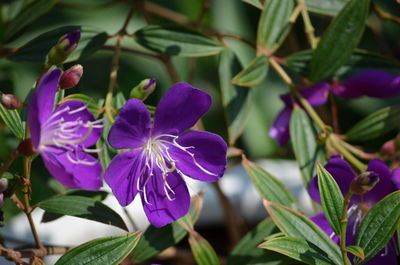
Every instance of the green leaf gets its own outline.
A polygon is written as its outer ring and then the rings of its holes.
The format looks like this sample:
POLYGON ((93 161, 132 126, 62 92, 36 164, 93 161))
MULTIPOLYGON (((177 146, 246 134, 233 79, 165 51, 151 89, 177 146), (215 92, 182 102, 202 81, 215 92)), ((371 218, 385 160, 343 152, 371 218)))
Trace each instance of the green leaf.
POLYGON ((376 255, 381 250, 384 248, 392 237, 400 220, 400 191, 397 191, 390 194, 380 201, 373 207, 368 212, 364 218, 360 226, 357 234, 356 245, 362 248, 365 254, 365 259, 361 261, 357 257, 355 260, 358 264, 362 264, 366 262, 376 255))
POLYGON ((319 187, 320 196, 324 214, 327 219, 329 224, 337 235, 341 235, 341 223, 340 221, 343 209, 344 198, 338 185, 335 180, 329 172, 319 163, 317 163, 318 189, 319 187))
POLYGON ((296 201, 292 194, 288 191, 287 187, 282 183, 275 177, 266 171, 262 168, 248 160, 244 155, 242 161, 243 166, 253 182, 258 192, 264 199, 284 205, 288 207, 292 207, 296 201))
POLYGON ((156 52, 172 56, 193 57, 197 57, 213 55, 217 54, 224 49, 221 44, 211 39, 206 36, 178 25, 149 25, 137 31, 135 34, 134 40, 146 48, 156 52))
POLYGON ((15 110, 9 110, 5 108, 1 103, 0 105, 0 116, 6 125, 10 130, 18 139, 22 139, 24 136, 24 127, 18 112, 15 108, 15 110))
POLYGON ((232 78, 232 83, 240 86, 249 87, 256 86, 260 84, 265 78, 267 74, 269 65, 267 56, 263 55, 260 55, 255 58, 252 61, 249 65, 232 78))
POLYGON ((365 257, 365 256, 364 252, 362 248, 358 246, 346 246, 345 250, 350 253, 351 253, 356 256, 362 259, 366 258, 365 257))
MULTIPOLYGON (((144 233, 141 240, 138 245, 136 249, 133 253, 131 257, 135 263, 140 263, 156 255, 167 248, 171 246, 175 245, 183 239, 188 232, 182 226, 176 222, 175 222, 159 228, 153 226, 149 226, 144 233)), ((198 218, 200 213, 201 205, 197 205, 203 201, 199 198, 192 201, 191 208, 187 214, 184 218, 189 219, 194 223, 196 222, 198 218)))
POLYGON ((239 61, 233 52, 227 49, 221 53, 219 59, 219 72, 222 101, 226 117, 228 132, 229 144, 233 145, 237 139, 242 133, 246 125, 247 120, 250 113, 252 100, 252 90, 247 88, 234 85, 230 82, 235 73, 237 73, 241 68, 239 61))
POLYGON ((316 137, 317 139, 317 132, 308 116, 302 108, 295 107, 292 114, 290 122, 290 136, 296 159, 301 171, 304 184, 307 186, 309 182, 314 175, 315 163, 316 161, 323 162, 324 158, 323 157, 324 155, 323 148, 317 144, 316 137))
POLYGON ((198 265, 220 265, 219 260, 217 255, 215 251, 208 241, 195 231, 194 230, 189 233, 189 243, 195 260, 198 265))
POLYGON ((298 212, 286 207, 273 202, 264 201, 265 206, 267 210, 274 222, 279 228, 280 230, 288 236, 306 240, 315 245, 325 252, 328 258, 337 264, 342 264, 342 258, 340 250, 338 246, 332 241, 328 235, 323 231, 313 222, 305 216, 298 212))
POLYGON ((97 117, 99 114, 99 108, 95 100, 87 95, 83 94, 71 94, 67 96, 63 98, 64 99, 57 104, 60 105, 65 102, 73 100, 77 100, 82 102, 88 105, 88 110, 97 117))
POLYGON ((349 0, 304 0, 306 1, 307 9, 313 12, 320 14, 329 15, 333 16, 337 14, 349 0))
POLYGON ((348 61, 351 55, 358 44, 364 31, 365 21, 368 14, 370 1, 368 0, 350 0, 339 14, 331 23, 323 35, 316 49, 313 54, 310 77, 313 83, 331 76, 333 74, 344 64, 348 61))
POLYGON ((387 107, 377 111, 378 112, 373 113, 357 123, 351 128, 349 130, 346 134, 347 139, 351 141, 362 141, 371 140, 383 135, 388 132, 400 127, 400 105, 396 105, 398 106, 387 107))
POLYGON ((87 219, 107 224, 113 225, 122 229, 128 230, 122 218, 113 210, 104 204, 99 201, 94 199, 81 196, 71 195, 67 195, 63 196, 57 196, 41 202, 39 203, 39 207, 48 212, 64 215, 68 215, 87 219))
MULTIPOLYGON (((363 50, 359 49, 356 49, 346 64, 342 66, 336 71, 334 75, 342 78, 346 78, 360 72, 372 69, 373 68, 379 69, 390 72, 398 72, 400 69, 400 62, 397 61, 391 58, 386 57, 363 50)), ((312 57, 312 50, 304 50, 299 52, 294 53, 285 58, 286 66, 291 70, 302 76, 309 77, 309 72, 310 64, 312 57)))
POLYGON ((272 54, 282 43, 288 34, 291 28, 292 24, 289 20, 294 8, 294 0, 267 0, 265 4, 263 11, 259 20, 257 35, 257 51, 266 54, 272 54))
POLYGON ((81 29, 81 36, 80 41, 75 51, 68 57, 67 62, 70 62, 79 59, 84 59, 92 54, 103 46, 107 39, 107 33, 95 31, 89 28, 83 28, 79 26, 63 26, 44 33, 33 39, 19 49, 13 54, 7 57, 9 59, 14 61, 33 62, 42 63, 46 61, 47 54, 53 46, 57 44, 60 38, 67 33, 77 29, 81 29))
POLYGON ((83 244, 72 249, 66 253, 57 261, 55 265, 96 265, 100 264, 117 265, 130 253, 135 249, 141 237, 141 232, 137 232, 135 233, 129 233, 124 235, 107 237, 96 239, 83 244))
POLYGON ((38 18, 49 11, 59 0, 37 0, 32 2, 24 8, 22 10, 9 24, 5 31, 5 38, 6 42, 11 41, 19 36, 22 30, 23 30, 38 18))
POLYGON ((261 0, 242 0, 242 1, 251 5, 261 10, 263 10, 264 6, 263 5, 260 1, 261 0))
POLYGON ((277 231, 277 229, 271 218, 267 218, 262 221, 254 228, 243 237, 235 247, 230 254, 227 261, 227 265, 238 265, 247 264, 253 259, 259 257, 263 255, 264 251, 256 247, 265 240, 263 239, 268 236, 277 231))
POLYGON ((307 264, 318 265, 335 265, 335 263, 328 258, 326 253, 314 244, 303 239, 290 237, 279 237, 262 243, 259 247, 277 252, 285 255, 296 260, 303 262, 307 264))

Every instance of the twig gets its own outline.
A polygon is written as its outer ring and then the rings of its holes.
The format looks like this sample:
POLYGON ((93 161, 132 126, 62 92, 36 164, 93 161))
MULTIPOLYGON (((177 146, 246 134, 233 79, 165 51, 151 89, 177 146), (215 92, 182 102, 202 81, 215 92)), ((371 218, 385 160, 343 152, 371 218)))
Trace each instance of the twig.
POLYGON ((180 24, 188 24, 191 22, 189 18, 177 12, 171 10, 162 6, 158 5, 148 1, 147 0, 144 4, 144 10, 148 12, 164 18, 173 22, 180 24))
POLYGON ((29 258, 40 257, 38 258, 44 257, 50 255, 64 254, 66 252, 70 249, 70 247, 48 246, 40 248, 42 249, 22 250, 17 250, 9 248, 6 248, 2 245, 0 245, 0 256, 2 256, 8 260, 11 261, 15 262, 17 264, 21 264, 25 265, 29 264, 21 260, 23 258, 29 258))
POLYGON ((172 62, 170 57, 169 56, 161 55, 159 58, 163 63, 166 68, 167 71, 173 83, 176 83, 180 81, 180 79, 172 62))
POLYGON ((19 156, 18 151, 19 150, 13 150, 10 154, 8 159, 7 160, 0 169, 0 179, 2 176, 8 169, 16 158, 19 156))

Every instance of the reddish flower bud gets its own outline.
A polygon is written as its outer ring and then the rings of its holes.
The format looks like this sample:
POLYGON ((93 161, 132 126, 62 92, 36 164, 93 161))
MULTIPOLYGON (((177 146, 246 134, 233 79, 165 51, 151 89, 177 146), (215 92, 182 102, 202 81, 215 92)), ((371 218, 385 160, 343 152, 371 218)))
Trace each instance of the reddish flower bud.
POLYGON ((350 185, 350 191, 355 194, 363 194, 372 190, 379 181, 379 176, 374 172, 370 171, 367 171, 362 173, 353 179, 350 185))
POLYGON ((70 68, 63 73, 60 79, 59 84, 60 89, 68 89, 73 87, 77 85, 79 82, 83 74, 83 68, 80 64, 76 64, 78 65, 75 65, 70 68))
POLYGON ((1 103, 6 109, 13 110, 17 108, 22 106, 23 105, 18 99, 15 95, 11 94, 2 94, 1 97, 0 101, 1 103))
POLYGON ((35 152, 31 139, 29 138, 30 139, 26 139, 22 141, 21 141, 17 149, 20 154, 24 156, 31 156, 36 153, 35 152))
POLYGON ((384 144, 381 148, 381 153, 386 156, 388 156, 390 157, 394 155, 396 151, 396 144, 394 140, 390 140, 385 143, 384 144))
POLYGON ((0 178, 0 193, 2 193, 7 190, 9 181, 8 180, 7 178, 0 178))

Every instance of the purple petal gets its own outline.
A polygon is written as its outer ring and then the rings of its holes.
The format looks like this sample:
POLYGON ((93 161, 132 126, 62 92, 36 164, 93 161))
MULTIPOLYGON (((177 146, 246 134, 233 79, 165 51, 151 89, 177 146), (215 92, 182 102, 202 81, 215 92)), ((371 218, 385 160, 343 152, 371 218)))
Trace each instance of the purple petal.
MULTIPOLYGON (((65 109, 67 107, 71 110, 64 112, 57 117, 63 118, 65 122, 71 121, 75 121, 79 119, 85 122, 91 121, 95 121, 95 118, 92 113, 88 110, 86 106, 83 102, 75 100, 71 100, 64 103, 59 106, 54 112, 65 109)), ((87 139, 81 143, 83 146, 88 147, 94 145, 98 140, 102 132, 102 128, 92 128, 90 129, 82 126, 80 130, 76 131, 75 134, 80 135, 79 138, 87 137, 87 139)))
POLYGON ((367 171, 372 171, 378 174, 379 177, 379 181, 373 189, 364 195, 366 203, 370 205, 371 207, 387 195, 395 191, 395 187, 392 181, 392 173, 388 167, 383 161, 375 159, 370 161, 368 165, 367 171))
POLYGON ((141 172, 144 166, 143 160, 143 156, 141 155, 142 149, 137 149, 121 153, 114 157, 110 164, 106 170, 104 177, 105 181, 111 188, 113 193, 117 199, 121 206, 126 206, 130 204, 133 200, 137 193, 137 183, 138 179, 143 172, 141 172))
MULTIPOLYGON (((347 194, 349 190, 350 184, 352 180, 356 175, 356 174, 352 169, 350 165, 344 160, 337 156, 332 156, 328 163, 324 166, 326 170, 330 173, 338 184, 338 185, 341 190, 342 194, 347 194)), ((312 199, 317 202, 321 203, 319 191, 318 186, 318 180, 316 175, 310 182, 308 187, 308 191, 312 199)))
MULTIPOLYGON (((303 89, 299 90, 299 92, 311 105, 315 107, 320 106, 326 103, 331 88, 330 84, 329 84, 325 82, 321 82, 311 86, 307 87, 303 89)), ((288 92, 287 94, 281 95, 281 99, 285 104, 287 106, 293 106, 292 100, 290 95, 288 92)))
POLYGON ((176 162, 176 168, 189 177, 200 180, 212 182, 217 181, 224 173, 227 161, 226 155, 227 151, 227 145, 221 137, 212 133, 201 131, 189 131, 179 136, 176 140, 177 143, 183 147, 191 147, 184 150, 180 149, 173 145, 169 145, 169 151, 171 156, 176 162))
POLYGON ((289 140, 290 135, 289 134, 289 127, 291 115, 293 110, 292 107, 290 107, 286 106, 278 115, 275 119, 269 131, 269 136, 276 140, 281 146, 285 145, 289 140))
POLYGON ((149 177, 151 179, 145 180, 147 184, 145 188, 146 199, 142 190, 140 193, 144 210, 151 224, 157 227, 161 227, 173 222, 182 217, 188 212, 190 204, 190 196, 185 181, 175 172, 170 173, 166 176, 166 180, 174 193, 169 192, 171 198, 169 199, 166 195, 163 178, 160 170, 156 167, 154 170, 154 175, 149 177))
POLYGON ((395 188, 396 190, 400 190, 400 168, 395 168, 392 173, 392 180, 395 186, 395 188))
POLYGON ((328 83, 324 82, 321 82, 316 84, 305 89, 303 89, 299 91, 300 93, 310 104, 311 105, 315 107, 320 106, 326 103, 329 93, 331 87, 328 83))
POLYGON ((80 188, 88 190, 98 190, 102 185, 102 180, 101 176, 102 172, 102 168, 99 162, 93 157, 83 152, 71 152, 60 149, 47 147, 46 151, 41 152, 44 163, 50 174, 66 187, 71 188, 80 188), (71 161, 68 156, 75 161, 79 159, 94 164, 90 165, 80 164, 71 161))
POLYGON ((381 70, 369 70, 360 73, 351 77, 344 81, 340 85, 333 88, 334 93, 339 96, 351 98, 359 97, 364 95, 366 96, 380 98, 388 98, 396 95, 400 93, 400 76, 385 72, 381 70))
POLYGON ((125 104, 120 111, 117 116, 115 122, 111 128, 108 137, 109 144, 113 147, 119 149, 131 148, 135 148, 143 145, 149 137, 150 131, 150 113, 145 106, 141 100, 135 99, 129 99, 125 104))
POLYGON ((153 135, 164 134, 173 134, 175 135, 193 126, 209 109, 211 105, 211 97, 206 93, 185 83, 177 83, 170 88, 164 95, 159 103, 155 113, 153 135))
POLYGON ((58 85, 59 79, 61 75, 61 70, 57 69, 45 74, 40 80, 36 89, 32 94, 29 103, 28 118, 28 122, 30 129, 31 137, 34 147, 37 148, 39 144, 40 138, 41 124, 47 120, 51 114, 53 110, 54 104, 54 100, 58 85))
POLYGON ((333 230, 330 226, 326 218, 325 217, 324 213, 320 213, 310 218, 313 222, 321 228, 328 236, 332 238, 333 241, 337 244, 339 244, 339 237, 335 234, 333 230))
POLYGON ((68 40, 68 45, 63 49, 66 51, 72 48, 72 47, 77 45, 80 39, 80 30, 78 29, 71 32, 70 32, 63 37, 62 41, 64 40, 68 40))

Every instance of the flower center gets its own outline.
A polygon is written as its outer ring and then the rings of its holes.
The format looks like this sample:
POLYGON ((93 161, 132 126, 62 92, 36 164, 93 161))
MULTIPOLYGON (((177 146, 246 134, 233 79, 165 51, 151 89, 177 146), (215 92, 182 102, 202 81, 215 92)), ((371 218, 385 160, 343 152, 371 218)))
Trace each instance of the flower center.
POLYGON ((175 171, 182 177, 187 177, 180 169, 176 167, 177 160, 172 157, 170 151, 170 147, 175 147, 192 158, 192 162, 201 170, 205 173, 210 175, 217 176, 217 174, 209 171, 200 165, 196 160, 194 153, 189 150, 196 148, 193 146, 183 146, 178 143, 177 140, 179 136, 167 134, 162 134, 151 138, 150 137, 143 147, 142 158, 144 161, 144 165, 139 175, 139 178, 137 182, 137 190, 143 191, 145 202, 150 204, 147 199, 146 186, 151 177, 154 176, 154 171, 157 167, 161 172, 163 183, 163 189, 167 198, 171 201, 175 199, 175 193, 167 181, 168 174, 175 171), (141 184, 141 177, 146 177, 143 184, 141 184), (141 185, 143 189, 139 189, 141 185))
POLYGON ((78 158, 78 149, 87 152, 98 152, 98 150, 90 150, 81 145, 81 143, 88 139, 94 128, 103 128, 102 120, 92 121, 84 121, 79 115, 74 119, 70 119, 66 120, 66 114, 71 115, 71 116, 87 109, 87 104, 79 108, 71 110, 70 106, 67 106, 52 113, 48 120, 42 124, 41 131, 40 142, 38 147, 39 151, 44 151, 48 147, 54 147, 69 151, 66 156, 72 163, 79 164, 93 165, 96 162, 91 162, 84 160, 78 158), (71 155, 74 154, 74 157, 71 155))

